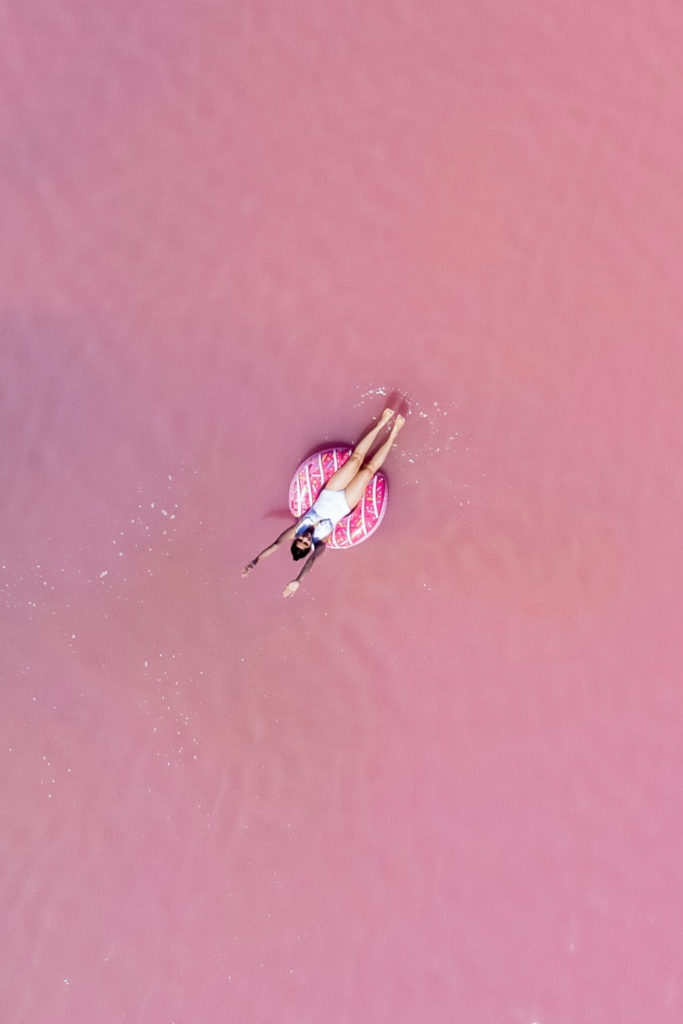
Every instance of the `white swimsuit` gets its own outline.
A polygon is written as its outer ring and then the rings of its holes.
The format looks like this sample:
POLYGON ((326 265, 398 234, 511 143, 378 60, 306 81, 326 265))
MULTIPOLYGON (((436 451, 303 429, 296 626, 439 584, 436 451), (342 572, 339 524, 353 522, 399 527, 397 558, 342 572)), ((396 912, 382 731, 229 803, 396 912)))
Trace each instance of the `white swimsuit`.
POLYGON ((322 541, 332 533, 337 523, 351 512, 345 497, 345 491, 335 491, 323 489, 314 503, 302 518, 297 526, 296 537, 300 535, 313 525, 313 540, 318 542, 322 541))

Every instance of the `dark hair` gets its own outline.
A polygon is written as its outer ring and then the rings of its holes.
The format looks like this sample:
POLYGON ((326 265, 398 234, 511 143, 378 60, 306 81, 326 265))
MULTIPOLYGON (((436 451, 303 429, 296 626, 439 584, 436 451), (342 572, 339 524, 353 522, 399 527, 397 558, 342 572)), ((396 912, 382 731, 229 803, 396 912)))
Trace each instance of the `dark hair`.
POLYGON ((306 531, 302 536, 310 536, 312 542, 310 547, 304 549, 299 547, 297 543, 298 537, 293 540, 291 547, 291 552, 292 556, 295 561, 299 560, 308 556, 313 547, 313 539, 310 532, 306 531))

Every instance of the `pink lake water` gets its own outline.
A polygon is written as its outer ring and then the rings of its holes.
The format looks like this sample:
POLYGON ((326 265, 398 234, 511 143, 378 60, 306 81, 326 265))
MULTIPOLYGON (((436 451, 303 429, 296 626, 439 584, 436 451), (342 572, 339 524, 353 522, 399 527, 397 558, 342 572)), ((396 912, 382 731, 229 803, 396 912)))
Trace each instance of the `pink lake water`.
POLYGON ((27 0, 2 5, 1 265, 2 629, 0 1004, 3 1024, 425 1024, 667 1024, 683 1020, 683 695, 681 688, 683 449, 681 430, 683 15, 674 0, 385 3, 27 0), (328 552, 291 601, 280 597, 294 564, 280 552, 243 581, 241 566, 285 528, 288 480, 303 457, 322 443, 354 441, 396 391, 411 403, 407 425, 387 464, 391 502, 380 532, 350 552, 328 552))

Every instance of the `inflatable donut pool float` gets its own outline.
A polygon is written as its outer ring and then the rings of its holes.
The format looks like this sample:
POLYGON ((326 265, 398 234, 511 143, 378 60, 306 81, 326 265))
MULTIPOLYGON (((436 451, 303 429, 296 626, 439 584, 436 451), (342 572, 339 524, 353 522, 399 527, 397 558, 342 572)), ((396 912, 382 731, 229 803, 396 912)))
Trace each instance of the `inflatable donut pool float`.
MULTIPOLYGON (((386 476, 380 470, 371 480, 359 505, 338 523, 327 543, 328 547, 340 549, 352 547, 368 539, 379 526, 385 514, 388 498, 388 484, 386 476)), ((349 446, 329 448, 316 453, 301 463, 291 481, 289 491, 289 506, 293 515, 298 519, 312 506, 326 481, 346 462, 353 449, 349 446)))

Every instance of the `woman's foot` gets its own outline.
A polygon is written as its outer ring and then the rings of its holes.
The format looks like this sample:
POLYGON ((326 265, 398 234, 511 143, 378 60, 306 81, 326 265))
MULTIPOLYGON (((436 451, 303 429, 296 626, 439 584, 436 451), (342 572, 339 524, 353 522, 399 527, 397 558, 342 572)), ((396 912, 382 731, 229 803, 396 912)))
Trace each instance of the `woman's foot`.
POLYGON ((386 408, 383 412, 378 425, 383 426, 394 416, 394 409, 386 408))
POLYGON ((400 413, 396 418, 394 425, 392 429, 392 435, 395 437, 399 432, 405 424, 405 417, 400 413))

